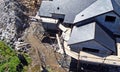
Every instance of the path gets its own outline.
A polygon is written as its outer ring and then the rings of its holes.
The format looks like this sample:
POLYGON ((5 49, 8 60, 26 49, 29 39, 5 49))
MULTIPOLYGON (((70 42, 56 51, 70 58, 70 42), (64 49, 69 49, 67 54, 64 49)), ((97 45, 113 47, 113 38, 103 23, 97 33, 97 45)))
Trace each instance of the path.
POLYGON ((32 22, 30 25, 29 30, 28 28, 28 32, 27 39, 29 43, 30 43, 32 48, 32 52, 31 52, 33 57, 32 58, 33 62, 30 64, 33 66, 37 65, 36 66, 38 65, 39 66, 43 65, 45 67, 49 67, 49 69, 50 69, 54 72, 65 72, 65 70, 59 66, 59 65, 56 59, 56 55, 57 55, 58 58, 60 56, 58 55, 60 54, 55 54, 51 46, 47 44, 49 46, 44 46, 43 42, 42 44, 41 41, 33 34, 35 29, 36 27, 37 29, 37 25, 36 22, 32 22))

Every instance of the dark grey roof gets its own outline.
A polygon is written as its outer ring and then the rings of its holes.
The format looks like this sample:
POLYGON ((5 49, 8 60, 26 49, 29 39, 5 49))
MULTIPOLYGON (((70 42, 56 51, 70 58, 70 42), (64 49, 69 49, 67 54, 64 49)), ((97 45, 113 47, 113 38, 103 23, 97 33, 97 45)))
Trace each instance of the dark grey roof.
POLYGON ((96 1, 98 0, 54 0, 52 1, 42 1, 42 2, 39 12, 40 12, 39 15, 42 16, 48 17, 52 17, 53 12, 55 14, 60 14, 65 15, 64 22, 65 23, 73 23, 76 15, 82 11, 96 1))
POLYGON ((120 1, 118 0, 98 0, 95 2, 90 6, 81 12, 77 15, 76 16, 74 22, 75 23, 85 20, 91 18, 95 17, 99 15, 113 11, 119 15, 120 15, 120 1))
POLYGON ((79 27, 74 26, 74 28, 73 28, 71 36, 68 42, 68 44, 73 44, 83 42, 94 39, 95 34, 94 36, 95 32, 94 34, 95 30, 95 24, 93 23, 94 24, 90 24, 79 27))
POLYGON ((120 6, 120 0, 115 0, 118 5, 120 6))
POLYGON ((94 23, 90 23, 86 25, 78 27, 75 26, 73 29, 72 33, 68 42, 69 45, 79 44, 89 42, 87 41, 92 41, 92 40, 97 42, 101 45, 102 45, 111 50, 115 52, 116 51, 115 44, 115 40, 112 39, 101 27, 97 24, 95 23, 97 22, 92 22, 94 23))
POLYGON ((95 21, 96 21, 100 24, 103 29, 104 27, 104 30, 108 30, 106 31, 108 34, 110 32, 115 35, 120 35, 120 16, 113 12, 110 12, 96 17, 95 16, 95 21), (109 30, 109 32, 107 31, 109 30))

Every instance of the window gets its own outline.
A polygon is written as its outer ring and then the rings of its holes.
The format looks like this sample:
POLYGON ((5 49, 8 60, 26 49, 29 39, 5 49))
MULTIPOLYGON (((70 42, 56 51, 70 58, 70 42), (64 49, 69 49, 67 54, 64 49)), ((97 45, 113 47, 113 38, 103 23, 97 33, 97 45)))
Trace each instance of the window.
POLYGON ((99 53, 99 50, 98 49, 94 49, 88 48, 83 47, 82 51, 89 52, 99 53))
POLYGON ((105 19, 106 22, 115 22, 116 18, 117 17, 111 16, 106 16, 105 19))

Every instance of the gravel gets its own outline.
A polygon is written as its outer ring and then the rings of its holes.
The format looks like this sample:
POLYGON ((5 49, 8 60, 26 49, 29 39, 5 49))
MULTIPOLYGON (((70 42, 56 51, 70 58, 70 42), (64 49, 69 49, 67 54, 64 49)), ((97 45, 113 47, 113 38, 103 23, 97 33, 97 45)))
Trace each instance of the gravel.
POLYGON ((24 14, 25 11, 23 5, 18 2, 15 0, 3 0, 5 1, 1 0, 0 1, 0 39, 6 41, 8 43, 12 41, 15 42, 13 41, 17 40, 17 38, 21 36, 22 32, 23 30, 24 32, 24 29, 28 26, 27 21, 28 21, 28 17, 24 14))

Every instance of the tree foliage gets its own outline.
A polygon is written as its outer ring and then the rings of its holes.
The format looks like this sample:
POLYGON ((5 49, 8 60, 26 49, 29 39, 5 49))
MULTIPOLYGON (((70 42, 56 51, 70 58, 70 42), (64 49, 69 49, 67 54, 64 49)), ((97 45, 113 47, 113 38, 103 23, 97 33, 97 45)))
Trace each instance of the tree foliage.
POLYGON ((0 72, 7 72, 5 71, 12 72, 17 72, 16 69, 16 67, 20 62, 15 52, 13 51, 15 50, 13 50, 3 42, 1 40, 0 43, 0 72))
MULTIPOLYGON (((17 72, 19 71, 17 71, 17 68, 20 64, 21 66, 21 63, 17 55, 17 52, 16 52, 2 41, 0 41, 0 72, 17 72)), ((31 61, 31 59, 28 54, 23 53, 22 55, 23 55, 28 63, 29 65, 31 61)), ((22 69, 24 70, 19 69, 21 70, 18 72, 20 72, 24 72, 27 71, 27 66, 22 69)), ((22 65, 22 66, 23 66, 24 65, 22 65)))

